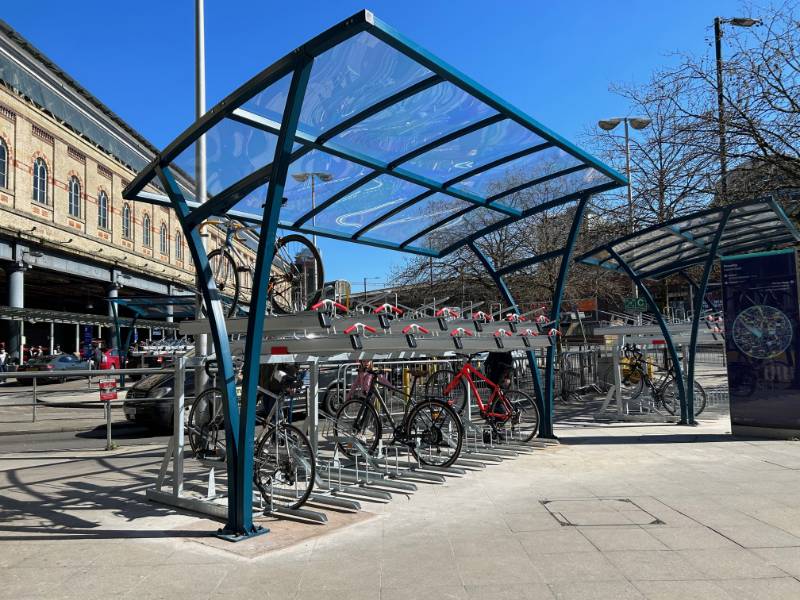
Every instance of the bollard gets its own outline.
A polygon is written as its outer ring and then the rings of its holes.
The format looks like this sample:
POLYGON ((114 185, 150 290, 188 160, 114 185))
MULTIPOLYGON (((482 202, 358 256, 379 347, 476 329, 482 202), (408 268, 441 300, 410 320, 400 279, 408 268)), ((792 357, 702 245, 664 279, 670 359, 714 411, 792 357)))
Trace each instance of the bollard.
POLYGON ((106 419, 106 451, 112 450, 116 448, 115 444, 112 442, 111 429, 111 401, 105 403, 106 419))

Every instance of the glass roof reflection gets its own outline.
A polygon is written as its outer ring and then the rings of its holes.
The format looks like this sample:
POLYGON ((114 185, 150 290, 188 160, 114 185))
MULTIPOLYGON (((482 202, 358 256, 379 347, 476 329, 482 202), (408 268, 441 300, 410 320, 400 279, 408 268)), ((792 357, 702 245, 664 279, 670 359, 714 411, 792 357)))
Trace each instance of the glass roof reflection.
POLYGON ((158 202, 153 196, 138 196, 157 175, 157 168, 179 167, 179 185, 191 187, 197 139, 204 134, 208 145, 208 201, 195 209, 198 221, 211 215, 231 213, 257 221, 263 218, 268 189, 280 190, 285 201, 278 216, 283 227, 304 231, 313 228, 323 235, 391 248, 415 238, 401 249, 433 248, 435 252, 455 250, 454 242, 508 223, 508 217, 528 218, 544 204, 566 203, 624 185, 623 176, 494 95, 363 11, 322 33, 243 84, 178 137, 126 189, 126 197, 158 202), (278 139, 282 130, 289 138, 279 148, 278 139), (269 182, 276 173, 286 181, 269 182), (293 156, 285 157, 289 145, 293 156))

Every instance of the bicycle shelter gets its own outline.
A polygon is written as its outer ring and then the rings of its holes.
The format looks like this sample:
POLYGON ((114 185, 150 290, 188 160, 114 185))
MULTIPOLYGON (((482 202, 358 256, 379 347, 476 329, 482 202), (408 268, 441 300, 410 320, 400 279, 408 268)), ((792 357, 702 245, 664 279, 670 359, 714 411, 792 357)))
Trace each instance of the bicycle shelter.
POLYGON ((676 372, 681 411, 680 424, 694 424, 694 381, 698 335, 709 282, 714 264, 721 258, 763 252, 800 242, 800 232, 773 198, 765 198, 704 210, 650 227, 639 232, 612 240, 578 257, 576 261, 626 275, 632 280, 654 314, 676 372), (683 277, 694 289, 690 336, 685 349, 688 353, 687 372, 684 376, 678 354, 673 328, 665 319, 645 281, 660 281, 675 274, 683 277), (699 282, 691 278, 689 270, 701 268, 699 282))
MULTIPOLYGON (((265 320, 270 266, 278 228, 440 259, 467 246, 488 272, 508 306, 517 306, 503 276, 543 261, 561 259, 552 302, 552 318, 557 324, 575 242, 591 195, 626 185, 624 177, 407 39, 365 10, 324 32, 273 64, 226 97, 169 144, 123 191, 124 198, 174 207, 194 260, 223 384, 229 497, 225 533, 235 540, 259 533, 252 520, 253 444, 256 396, 265 320), (231 350, 222 304, 197 227, 206 218, 222 215, 261 227, 246 329, 241 405, 238 409, 231 350), (495 266, 480 245, 485 235, 558 206, 571 210, 571 226, 562 248, 508 265, 495 266), (195 144, 203 135, 208 145, 208 198, 197 198, 176 179, 176 172, 195 172, 195 144), (315 205, 309 201, 308 185, 288 176, 290 171, 326 171, 330 180, 317 182, 315 205)), ((542 421, 541 436, 552 437, 555 346, 548 344, 543 382, 532 351, 527 353, 542 421)))

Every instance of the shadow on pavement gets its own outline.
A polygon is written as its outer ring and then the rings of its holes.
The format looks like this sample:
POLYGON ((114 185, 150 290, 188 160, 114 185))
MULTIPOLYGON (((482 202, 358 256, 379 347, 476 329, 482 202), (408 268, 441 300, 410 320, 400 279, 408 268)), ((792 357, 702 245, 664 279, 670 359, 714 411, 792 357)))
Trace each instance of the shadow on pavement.
POLYGON ((75 539, 205 537, 214 536, 210 530, 188 530, 182 527, 171 528, 178 523, 168 518, 178 515, 196 515, 149 502, 144 498, 144 490, 154 483, 158 460, 151 452, 133 453, 104 458, 88 457, 66 460, 59 457, 38 466, 30 465, 0 472, 0 540, 14 540, 41 541, 75 539), (143 520, 140 527, 119 527, 121 519, 124 524, 143 520))

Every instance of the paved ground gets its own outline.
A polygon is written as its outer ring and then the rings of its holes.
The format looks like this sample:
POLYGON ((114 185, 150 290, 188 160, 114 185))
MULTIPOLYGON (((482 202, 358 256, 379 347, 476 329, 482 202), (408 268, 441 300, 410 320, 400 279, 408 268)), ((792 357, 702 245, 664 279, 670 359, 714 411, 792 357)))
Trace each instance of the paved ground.
POLYGON ((649 425, 574 425, 558 429, 564 443, 437 486, 423 486, 411 497, 396 496, 389 505, 365 505, 372 518, 339 520, 340 528, 281 523, 272 525, 275 533, 232 546, 207 536, 216 524, 142 501, 141 493, 155 477, 160 453, 156 447, 127 447, 113 453, 89 451, 46 451, 0 455, 0 598, 217 598, 344 599, 477 598, 484 599, 583 598, 800 598, 800 442, 731 439, 725 420, 715 420, 695 428, 649 425), (311 535, 290 548, 266 552, 288 538, 299 539, 311 535))

